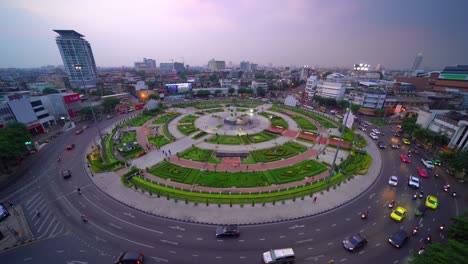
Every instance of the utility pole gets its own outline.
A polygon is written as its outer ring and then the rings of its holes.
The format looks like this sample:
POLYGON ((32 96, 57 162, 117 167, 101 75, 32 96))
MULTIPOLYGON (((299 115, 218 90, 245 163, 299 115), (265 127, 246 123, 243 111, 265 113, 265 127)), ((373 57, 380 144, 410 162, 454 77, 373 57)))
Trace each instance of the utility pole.
POLYGON ((350 110, 351 109, 347 108, 347 112, 344 123, 342 127, 340 138, 335 155, 330 169, 330 172, 327 179, 327 185, 331 184, 330 183, 331 178, 334 173, 334 170, 337 157, 338 153, 340 149, 341 143, 343 139, 344 131, 345 130, 347 121, 349 116, 350 110))

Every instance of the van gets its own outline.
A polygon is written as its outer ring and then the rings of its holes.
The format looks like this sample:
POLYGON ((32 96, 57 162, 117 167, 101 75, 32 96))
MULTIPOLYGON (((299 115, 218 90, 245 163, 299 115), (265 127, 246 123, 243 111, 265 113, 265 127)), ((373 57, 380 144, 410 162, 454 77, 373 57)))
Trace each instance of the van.
POLYGON ((265 264, 269 264, 286 263, 290 264, 294 263, 296 259, 295 256, 294 252, 292 248, 287 248, 283 249, 276 249, 268 251, 263 253, 263 260, 265 264))

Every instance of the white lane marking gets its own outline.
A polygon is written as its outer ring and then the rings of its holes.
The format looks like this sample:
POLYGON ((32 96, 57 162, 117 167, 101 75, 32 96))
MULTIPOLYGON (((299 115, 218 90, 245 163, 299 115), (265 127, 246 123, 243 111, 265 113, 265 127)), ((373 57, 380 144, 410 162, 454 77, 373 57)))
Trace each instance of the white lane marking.
POLYGON ((364 229, 362 229, 362 231, 361 229, 359 233, 363 233, 364 231, 364 229))
POLYGON ((40 195, 42 193, 38 192, 31 198, 31 199, 26 202, 26 206, 30 205, 28 204, 30 203, 35 200, 36 200, 36 196, 40 195))
POLYGON ((371 225, 374 226, 378 223, 375 222, 371 225))
POLYGON ((175 254, 177 252, 173 251, 168 251, 171 253, 175 254))
POLYGON ((170 244, 174 245, 178 245, 180 243, 177 242, 165 240, 160 239, 161 242, 170 244))
POLYGON ((333 245, 333 242, 329 242, 331 243, 328 243, 328 246, 333 245))
POLYGON ((221 259, 223 257, 219 256, 216 256, 216 259, 221 259))
MULTIPOLYGON (((111 214, 105 210, 99 207, 85 196, 86 195, 82 195, 86 200, 94 206, 99 209, 99 211, 104 213, 120 221, 133 226, 141 229, 159 234, 163 234, 163 232, 156 230, 148 228, 134 224, 130 222, 126 221, 111 214)), ((153 246, 152 248, 154 248, 153 246)), ((68 203, 68 200, 67 201, 68 203)))
POLYGON ((29 258, 25 258, 24 261, 28 261, 33 259, 31 257, 29 258))
POLYGON ((377 243, 375 246, 378 247, 376 246, 380 246, 380 243, 377 243))
POLYGON ((95 240, 99 242, 99 241, 104 242, 108 242, 106 240, 101 238, 97 236, 95 236, 95 240))
POLYGON ((178 226, 169 226, 169 228, 178 230, 182 231, 186 231, 184 230, 186 229, 178 226))
POLYGON ((223 240, 219 240, 218 238, 217 242, 225 242, 223 240))
POLYGON ((351 220, 351 218, 347 218, 344 220, 349 221, 351 220))
POLYGON ((194 257, 198 257, 200 255, 193 254, 195 255, 191 255, 194 257))
POLYGON ((317 232, 321 230, 319 229, 314 230, 317 231, 317 232))
POLYGON ((243 256, 240 256, 240 259, 245 259, 247 257, 243 256))
POLYGON ((77 202, 79 203, 81 207, 86 208, 87 206, 83 203, 81 201, 77 202))
POLYGON ((157 262, 170 262, 166 259, 160 258, 158 257, 150 256, 150 258, 151 258, 157 262))
POLYGON ((180 238, 184 237, 182 235, 177 235, 176 237, 180 238))
POLYGON ((135 218, 134 214, 133 216, 130 212, 127 212, 129 213, 125 212, 122 214, 132 218, 135 218))
POLYGON ((305 225, 293 225, 295 226, 288 227, 288 229, 292 229, 301 228, 305 227, 305 225))
POLYGON ((265 239, 266 238, 261 238, 258 240, 264 241, 265 239))
POLYGON ((195 238, 200 241, 204 239, 202 238, 195 238))
POLYGON ((245 242, 245 240, 238 240, 238 242, 245 242))
POLYGON ((300 232, 302 233, 298 233, 298 235, 304 235, 306 233, 300 232))
POLYGON ((111 222, 110 221, 109 225, 121 230, 123 228, 121 227, 116 225, 111 222))
POLYGON ((312 238, 308 239, 302 240, 299 241, 296 241, 296 243, 300 243, 299 244, 301 243, 308 242, 315 240, 312 238))
POLYGON ((63 253, 65 251, 63 250, 58 250, 55 252, 59 253, 63 253))
POLYGON ((395 260, 393 263, 395 264, 399 262, 399 260, 395 260))
POLYGON ((363 250, 359 252, 359 255, 361 255, 366 252, 363 250))
POLYGON ((80 253, 88 252, 86 250, 79 250, 80 253))
POLYGON ((280 236, 280 238, 285 238, 287 236, 280 236))
POLYGON ((318 258, 321 258, 325 256, 326 255, 320 254, 322 255, 314 256, 306 258, 306 260, 318 260, 318 258))
POLYGON ((373 193, 369 195, 369 200, 373 198, 374 195, 375 197, 376 193, 373 193))
POLYGON ((333 227, 337 225, 335 224, 330 225, 333 227))
POLYGON ((347 260, 348 259, 344 258, 339 261, 342 262, 343 262, 347 260))

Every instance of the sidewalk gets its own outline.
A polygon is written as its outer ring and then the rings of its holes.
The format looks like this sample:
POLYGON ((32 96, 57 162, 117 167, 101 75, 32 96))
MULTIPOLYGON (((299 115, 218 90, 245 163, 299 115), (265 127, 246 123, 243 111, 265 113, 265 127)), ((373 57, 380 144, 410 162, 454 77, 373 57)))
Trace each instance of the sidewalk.
POLYGON ((24 213, 21 206, 15 205, 14 210, 9 206, 7 202, 3 201, 3 203, 7 208, 11 215, 9 216, 0 223, 0 231, 4 237, 0 241, 0 250, 4 250, 18 246, 30 242, 34 239, 33 235, 25 218, 24 213))
MULTIPOLYGON (((314 197, 306 197, 302 200, 279 202, 274 205, 270 203, 264 205, 258 204, 254 206, 248 204, 243 207, 234 204, 231 208, 229 205, 210 205, 189 203, 179 202, 162 197, 150 196, 147 192, 143 194, 139 191, 129 188, 124 187, 121 183, 119 175, 115 172, 110 172, 98 174, 90 178, 97 187, 108 194, 112 198, 135 209, 166 218, 190 222, 217 224, 255 224, 281 221, 300 218, 317 214, 332 210, 349 202, 355 199, 364 192, 371 187, 380 174, 382 165, 382 160, 380 152, 375 144, 370 144, 366 148, 368 152, 373 158, 373 162, 366 175, 357 175, 351 180, 346 183, 324 192, 315 194, 314 197), (317 203, 312 201, 317 196, 317 203)), ((368 138, 365 134, 359 131, 360 134, 368 138)))

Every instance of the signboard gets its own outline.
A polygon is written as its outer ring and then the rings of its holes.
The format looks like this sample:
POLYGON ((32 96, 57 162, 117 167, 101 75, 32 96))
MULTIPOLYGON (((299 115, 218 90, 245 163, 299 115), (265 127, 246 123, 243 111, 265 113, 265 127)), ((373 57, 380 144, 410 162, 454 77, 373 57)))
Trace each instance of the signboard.
POLYGON ((402 105, 396 105, 394 113, 400 113, 402 108, 402 105))
POLYGON ((169 94, 180 94, 187 93, 192 91, 192 84, 190 83, 180 83, 178 84, 166 84, 166 92, 169 94))
POLYGON ((298 101, 292 96, 288 96, 288 98, 287 96, 284 102, 285 105, 289 106, 296 107, 296 105, 298 101))
POLYGON ((76 102, 80 102, 80 95, 77 93, 73 93, 75 94, 71 94, 63 96, 64 102, 67 104, 76 102))

